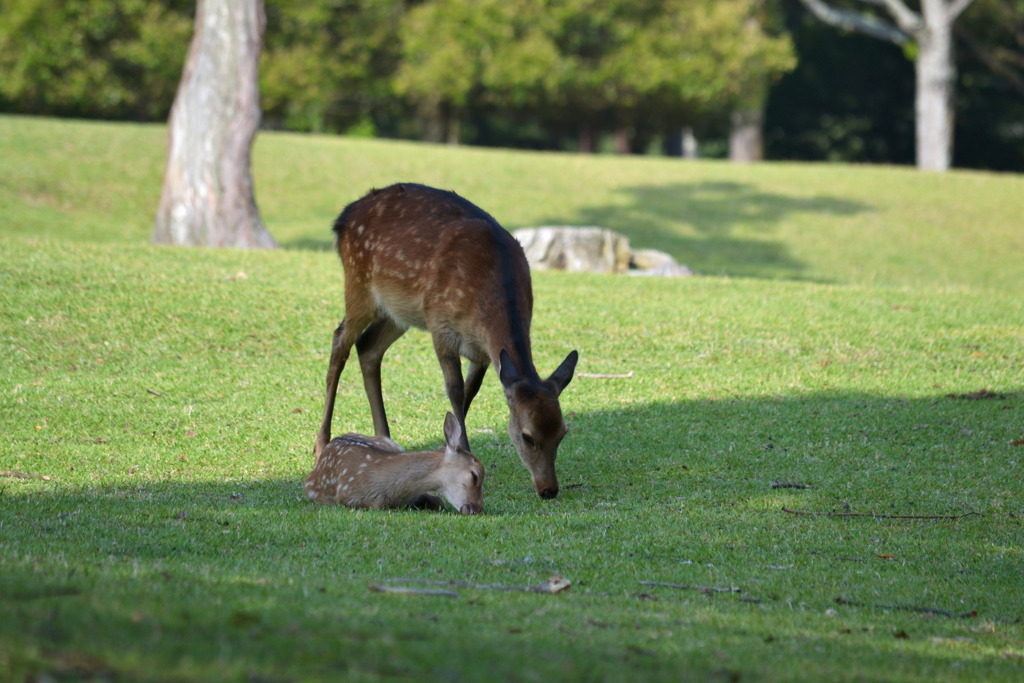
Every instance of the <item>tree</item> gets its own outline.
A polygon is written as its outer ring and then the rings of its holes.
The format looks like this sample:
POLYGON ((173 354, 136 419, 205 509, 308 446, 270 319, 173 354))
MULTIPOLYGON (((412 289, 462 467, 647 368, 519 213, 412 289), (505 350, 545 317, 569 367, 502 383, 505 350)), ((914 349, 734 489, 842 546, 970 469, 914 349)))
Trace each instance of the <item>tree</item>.
POLYGON ((251 172, 251 149, 260 121, 258 66, 265 20, 262 0, 231 2, 197 0, 194 34, 170 117, 168 135, 170 148, 152 242, 182 245, 274 248, 276 244, 263 224, 255 202, 251 172))
POLYGON ((422 138, 428 141, 455 144, 459 142, 460 114, 479 92, 486 63, 515 17, 510 4, 501 0, 444 0, 422 3, 412 8, 402 20, 401 31, 403 58, 395 76, 396 91, 416 103, 423 125, 422 138))
POLYGON ((260 70, 264 126, 303 131, 375 134, 403 112, 393 90, 392 78, 401 54, 401 43, 398 34, 401 19, 405 12, 405 0, 320 0, 298 3, 288 0, 266 0, 267 25, 260 70))
MULTIPOLYGON (((729 119, 729 159, 736 162, 746 162, 761 161, 764 157, 764 121, 766 101, 773 84, 784 72, 796 67, 791 40, 787 40, 784 44, 787 49, 782 51, 776 46, 775 57, 784 59, 773 69, 754 69, 753 74, 761 74, 761 79, 756 76, 746 79, 741 92, 737 94, 729 119)), ((777 44, 783 42, 777 37, 782 35, 782 12, 776 0, 756 0, 747 6, 743 20, 744 31, 750 37, 741 44, 752 50, 756 50, 759 40, 773 40, 777 44)), ((760 53, 765 51, 762 45, 760 53)), ((759 53, 758 58, 764 60, 759 53)))
POLYGON ((148 121, 166 119, 172 101, 192 22, 193 0, 123 0, 114 4, 106 0, 81 0, 55 3, 50 0, 2 0, 0 10, 0 111, 66 116, 148 121))
POLYGON ((1024 0, 977 0, 978 10, 972 13, 972 20, 956 24, 956 34, 966 45, 969 51, 995 75, 1020 96, 1024 96, 1024 0))
POLYGON ((780 4, 787 33, 791 36, 799 59, 795 69, 783 77, 771 91, 765 111, 765 155, 774 159, 860 163, 914 164, 914 64, 890 44, 858 32, 841 32, 814 17, 799 0, 784 0, 780 4))
POLYGON ((1024 172, 1024 105, 1024 0, 976 0, 969 13, 955 26, 959 46, 963 46, 958 93, 956 166, 1024 172))
POLYGON ((864 4, 883 8, 888 15, 889 21, 871 8, 861 11, 838 8, 822 0, 800 0, 820 20, 843 29, 860 32, 902 46, 914 55, 916 80, 915 103, 916 138, 916 159, 918 168, 943 172, 950 167, 952 160, 954 121, 954 101, 956 81, 956 65, 954 57, 953 28, 956 21, 973 0, 921 0, 919 13, 900 0, 860 0, 864 4))
POLYGON ((451 141, 460 112, 480 102, 527 112, 550 128, 576 128, 582 150, 592 150, 597 134, 614 130, 621 149, 641 150, 654 134, 678 130, 700 113, 765 91, 768 83, 793 65, 792 49, 787 39, 766 34, 757 22, 748 21, 762 0, 517 0, 446 0, 420 3, 409 12, 403 26, 405 59, 396 77, 399 91, 418 101, 442 121, 451 141))

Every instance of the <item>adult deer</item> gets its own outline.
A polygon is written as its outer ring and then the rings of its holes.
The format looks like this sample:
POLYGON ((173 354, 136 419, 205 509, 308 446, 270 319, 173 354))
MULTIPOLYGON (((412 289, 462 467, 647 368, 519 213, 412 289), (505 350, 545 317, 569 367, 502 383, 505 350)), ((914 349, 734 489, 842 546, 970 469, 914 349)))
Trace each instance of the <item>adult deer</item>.
POLYGON ((326 383, 325 412, 313 451, 319 456, 329 441, 333 410, 339 379, 354 343, 356 348, 377 437, 390 437, 381 388, 381 362, 386 349, 412 325, 430 332, 453 412, 462 430, 461 445, 469 449, 464 418, 490 364, 496 365, 509 409, 508 432, 540 498, 554 498, 559 490, 555 467, 556 451, 566 432, 558 397, 571 380, 579 356, 574 349, 548 379, 542 381, 532 361, 530 335, 533 298, 528 262, 519 243, 486 212, 452 192, 411 184, 397 184, 371 193, 347 206, 334 223, 337 249, 343 265, 345 281, 345 317, 335 331, 326 383), (465 380, 462 375, 460 355, 470 360, 465 380))
POLYGON ((331 440, 320 453, 313 470, 305 480, 305 490, 311 502, 334 503, 356 508, 396 508, 409 506, 443 509, 443 501, 430 492, 437 491, 462 514, 478 514, 482 512, 482 485, 485 468, 475 456, 460 446, 461 428, 454 416, 448 412, 444 422, 445 448, 433 451, 404 452, 391 438, 366 436, 351 433, 331 440))

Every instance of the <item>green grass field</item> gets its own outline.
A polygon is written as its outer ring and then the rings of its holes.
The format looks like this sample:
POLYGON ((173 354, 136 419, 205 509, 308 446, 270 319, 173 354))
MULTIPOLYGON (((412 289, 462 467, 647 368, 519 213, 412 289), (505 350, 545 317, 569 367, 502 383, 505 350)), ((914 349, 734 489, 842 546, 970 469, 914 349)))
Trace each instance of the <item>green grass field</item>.
MULTIPOLYGON (((0 680, 25 681, 480 681, 1019 681, 1024 673, 1024 219, 1024 177, 976 173, 927 174, 904 168, 716 162, 531 153, 265 133, 258 138, 254 160, 258 203, 270 231, 285 248, 271 253, 157 247, 148 244, 162 177, 164 128, 0 117, 0 616, 0 680), (505 434, 507 412, 496 377, 490 373, 469 417, 470 438, 487 471, 484 514, 358 511, 310 505, 301 491, 320 417, 331 333, 343 314, 341 269, 331 249, 330 225, 340 208, 370 188, 402 179, 454 189, 487 209, 509 229, 540 224, 597 224, 624 232, 637 247, 662 248, 704 275, 682 280, 537 272, 533 342, 538 369, 545 375, 574 347, 582 359, 562 401, 570 429, 557 460, 562 493, 552 502, 538 499, 505 434), (555 574, 573 583, 557 595, 497 588, 537 586, 555 574), (370 586, 413 589, 411 594, 373 591, 370 586)), ((408 449, 438 446, 447 402, 428 336, 410 331, 384 360, 384 388, 395 439, 408 449)), ((343 374, 335 432, 373 430, 358 371, 354 364, 343 374)))

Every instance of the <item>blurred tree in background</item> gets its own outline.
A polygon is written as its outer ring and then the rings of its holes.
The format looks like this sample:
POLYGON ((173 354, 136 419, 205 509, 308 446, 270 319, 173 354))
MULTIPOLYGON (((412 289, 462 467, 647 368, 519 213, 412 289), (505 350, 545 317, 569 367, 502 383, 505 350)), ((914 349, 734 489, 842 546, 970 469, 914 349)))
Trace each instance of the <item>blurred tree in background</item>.
POLYGON ((575 136, 579 150, 592 151, 601 132, 615 132, 618 152, 645 151, 652 138, 693 123, 701 114, 715 109, 726 111, 743 99, 763 100, 770 83, 795 64, 787 36, 766 34, 760 22, 751 20, 761 3, 749 0, 448 0, 422 3, 410 11, 403 22, 402 39, 405 52, 395 80, 400 92, 420 104, 428 139, 456 142, 460 137, 458 122, 471 107, 506 107, 561 136, 575 136))
MULTIPOLYGON (((913 163, 913 63, 902 50, 876 40, 842 33, 813 20, 798 0, 312 0, 301 3, 266 0, 267 27, 260 67, 263 127, 544 149, 680 153, 682 132, 700 139, 702 156, 725 156, 744 125, 754 133, 747 141, 749 158, 758 158, 762 118, 766 158, 913 163)), ((192 32, 195 0, 64 0, 2 0, 0 14, 0 112, 146 121, 167 120, 192 32)), ((956 27, 959 74, 955 165, 1024 170, 1024 0, 977 0, 956 27)))
MULTIPOLYGON (((841 32, 813 18, 799 0, 779 0, 779 12, 796 47, 799 64, 771 90, 766 113, 766 155, 772 159, 821 160, 914 164, 914 71, 911 56, 904 49, 860 34, 841 32)), ((976 0, 956 25, 958 65, 959 69, 954 159, 954 166, 1024 171, 1024 0, 976 0)))
POLYGON ((959 166, 991 169, 1024 171, 1024 0, 975 0, 971 13, 958 23, 956 34, 961 46, 961 76, 954 163, 959 166))
POLYGON ((146 0, 80 0, 54 3, 47 0, 5 0, 0 7, 0 111, 78 117, 145 121, 166 119, 174 97, 192 31, 193 0, 154 2, 146 0))
POLYGON ((266 4, 267 28, 261 67, 261 85, 265 125, 304 132, 349 132, 372 136, 378 133, 377 118, 383 120, 402 115, 403 108, 395 105, 396 97, 392 79, 400 60, 399 26, 407 3, 402 0, 359 0, 298 3, 268 0, 266 4))

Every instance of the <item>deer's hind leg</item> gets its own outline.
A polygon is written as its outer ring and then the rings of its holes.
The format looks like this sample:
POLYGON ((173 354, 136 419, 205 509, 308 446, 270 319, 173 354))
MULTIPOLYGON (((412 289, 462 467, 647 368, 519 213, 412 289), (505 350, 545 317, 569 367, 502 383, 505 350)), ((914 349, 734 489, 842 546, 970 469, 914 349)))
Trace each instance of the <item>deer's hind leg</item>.
POLYGON ((376 437, 391 437, 383 400, 381 384, 381 363, 385 352, 407 330, 388 317, 384 317, 371 324, 359 337, 356 346, 363 378, 364 387, 370 406, 376 437))
POLYGON ((325 384, 325 403, 321 426, 314 445, 314 455, 318 460, 324 448, 331 441, 331 430, 334 406, 340 378, 350 354, 351 349, 360 333, 373 322, 373 317, 366 315, 352 315, 347 313, 345 317, 334 331, 332 342, 332 349, 325 384))
POLYGON ((334 331, 332 344, 332 348, 326 380, 324 411, 320 428, 316 438, 313 451, 318 462, 325 446, 329 443, 331 436, 331 426, 336 395, 339 381, 351 348, 351 341, 347 346, 342 342, 345 337, 346 322, 344 319, 334 331))

